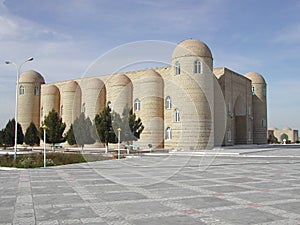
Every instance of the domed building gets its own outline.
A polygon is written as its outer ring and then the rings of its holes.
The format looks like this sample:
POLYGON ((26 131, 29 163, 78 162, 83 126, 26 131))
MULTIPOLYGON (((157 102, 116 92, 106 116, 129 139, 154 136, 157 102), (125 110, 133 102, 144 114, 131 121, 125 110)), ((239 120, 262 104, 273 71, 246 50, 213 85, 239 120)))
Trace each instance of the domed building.
POLYGON ((170 65, 165 67, 141 70, 83 78, 47 84, 44 84, 44 80, 38 73, 30 71, 29 82, 24 82, 24 75, 20 79, 20 85, 29 85, 28 88, 41 87, 41 94, 35 98, 33 92, 29 95, 20 97, 19 105, 23 107, 29 102, 34 102, 34 108, 30 107, 23 112, 21 122, 24 130, 28 126, 28 122, 33 121, 38 125, 44 118, 52 108, 58 112, 69 127, 80 113, 84 112, 93 120, 95 115, 101 112, 105 106, 109 106, 113 110, 121 114, 124 107, 129 106, 138 117, 140 117, 145 128, 140 137, 140 139, 133 144, 142 148, 147 148, 151 145, 153 149, 199 150, 213 148, 214 146, 244 144, 267 144, 267 92, 265 79, 260 74, 253 72, 243 75, 226 68, 214 68, 212 51, 205 43, 194 39, 189 39, 181 42, 176 46, 170 58, 170 65))

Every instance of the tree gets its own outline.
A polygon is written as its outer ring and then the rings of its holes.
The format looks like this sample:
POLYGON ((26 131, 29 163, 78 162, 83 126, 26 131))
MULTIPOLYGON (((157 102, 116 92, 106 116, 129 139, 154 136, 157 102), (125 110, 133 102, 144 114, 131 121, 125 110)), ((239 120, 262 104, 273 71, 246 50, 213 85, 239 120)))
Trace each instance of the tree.
POLYGON ((39 144, 40 140, 39 136, 38 135, 38 131, 34 123, 32 121, 29 126, 26 130, 25 135, 25 143, 30 146, 34 146, 35 144, 39 144))
POLYGON ((3 128, 0 132, 0 146, 3 146, 4 142, 4 130, 3 128))
POLYGON ((108 143, 117 143, 117 138, 112 126, 112 119, 111 110, 109 107, 105 107, 101 113, 96 115, 95 118, 95 124, 97 133, 101 142, 105 144, 106 148, 106 151, 108 148, 108 143))
POLYGON ((140 118, 136 118, 136 114, 127 106, 126 106, 123 111, 122 116, 122 122, 121 129, 122 129, 121 136, 121 140, 124 141, 128 142, 131 141, 135 141, 139 139, 140 137, 140 135, 144 129, 144 127, 140 118))
MULTIPOLYGON (((15 132, 15 119, 12 119, 11 121, 10 119, 6 126, 4 130, 4 144, 7 146, 14 146, 15 132)), ((23 144, 24 138, 24 136, 21 125, 18 122, 17 125, 17 144, 23 144)))
MULTIPOLYGON (((47 128, 46 133, 46 143, 50 143, 53 145, 56 143, 61 143, 65 141, 65 137, 63 135, 64 131, 66 127, 66 124, 62 122, 62 119, 54 109, 51 111, 50 111, 48 115, 47 115, 42 123, 42 125, 46 125, 47 128)), ((44 131, 42 127, 40 129, 40 137, 42 138, 44 134, 44 131)))
POLYGON ((85 144, 91 144, 95 143, 95 139, 92 136, 92 130, 93 126, 91 121, 89 117, 85 118, 85 114, 83 113, 81 113, 79 117, 74 121, 73 126, 73 133, 75 137, 76 141, 76 143, 82 147, 83 148, 85 144))
POLYGON ((65 138, 69 145, 73 145, 77 144, 76 141, 73 128, 73 124, 72 123, 69 129, 65 135, 65 138))

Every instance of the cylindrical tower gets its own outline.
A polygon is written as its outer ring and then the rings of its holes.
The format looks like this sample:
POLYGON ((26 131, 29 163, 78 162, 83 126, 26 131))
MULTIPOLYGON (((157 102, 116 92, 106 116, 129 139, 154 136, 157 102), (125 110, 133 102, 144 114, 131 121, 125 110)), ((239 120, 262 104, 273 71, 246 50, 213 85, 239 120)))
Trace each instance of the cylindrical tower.
POLYGON ((104 84, 103 81, 97 78, 90 78, 92 79, 85 80, 80 83, 80 85, 82 88, 82 99, 81 112, 84 112, 86 117, 88 117, 93 121, 95 117, 95 115, 99 113, 104 109, 106 102, 106 89, 104 84))
POLYGON ((80 115, 81 107, 81 90, 77 82, 75 81, 68 81, 62 88, 62 99, 60 109, 60 113, 63 120, 66 124, 66 130, 69 130, 68 129, 75 119, 80 115))
POLYGON ((106 100, 109 105, 111 106, 112 110, 116 112, 121 115, 122 115, 123 110, 126 106, 131 107, 132 105, 132 90, 133 92, 132 83, 131 81, 126 75, 122 74, 115 74, 110 76, 106 82, 107 92, 107 96, 106 100))
POLYGON ((45 85, 47 86, 42 86, 41 93, 41 116, 40 121, 42 122, 44 119, 48 114, 48 113, 54 109, 57 113, 60 113, 60 93, 58 87, 54 85, 45 85))
POLYGON ((24 133, 29 126, 32 121, 38 129, 40 125, 40 104, 41 96, 40 92, 41 88, 41 84, 45 83, 44 79, 41 74, 35 71, 31 70, 25 72, 21 74, 19 79, 18 94, 18 121, 21 125, 24 133))
POLYGON ((267 142, 267 109, 266 86, 267 86, 263 76, 255 72, 250 72, 244 76, 251 80, 252 84, 252 94, 253 122, 253 143, 256 144, 266 144, 267 142))
POLYGON ((135 80, 134 87, 134 111, 138 117, 140 117, 144 126, 144 129, 138 142, 141 147, 145 147, 147 148, 150 143, 154 149, 165 147, 164 146, 164 98, 164 83, 162 78, 160 74, 153 70, 146 70, 142 76, 135 80))
POLYGON ((172 123, 165 125, 172 129, 172 140, 170 140, 175 148, 196 150, 209 148, 213 147, 214 137, 213 131, 214 127, 213 123, 214 119, 213 115, 214 105, 214 88, 213 79, 214 77, 212 72, 213 66, 213 60, 211 52, 207 45, 202 42, 197 40, 190 39, 180 42, 174 50, 172 57, 173 74, 170 80, 171 84, 166 90, 165 96, 166 95, 170 96, 173 100, 173 108, 169 112, 173 114, 172 123))

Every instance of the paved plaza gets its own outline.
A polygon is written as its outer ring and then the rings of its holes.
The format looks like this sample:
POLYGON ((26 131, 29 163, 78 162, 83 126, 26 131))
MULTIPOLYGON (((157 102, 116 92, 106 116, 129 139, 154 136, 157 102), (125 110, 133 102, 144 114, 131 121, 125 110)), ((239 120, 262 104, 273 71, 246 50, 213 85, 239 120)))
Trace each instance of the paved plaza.
POLYGON ((257 149, 237 147, 209 151, 198 154, 186 152, 173 152, 172 154, 150 155, 139 157, 132 157, 120 160, 114 160, 36 169, 0 169, 0 224, 18 224, 23 225, 32 224, 49 225, 62 224, 133 225, 173 225, 177 224, 188 225, 217 224, 300 224, 300 150, 297 146, 285 147, 276 146, 257 149))

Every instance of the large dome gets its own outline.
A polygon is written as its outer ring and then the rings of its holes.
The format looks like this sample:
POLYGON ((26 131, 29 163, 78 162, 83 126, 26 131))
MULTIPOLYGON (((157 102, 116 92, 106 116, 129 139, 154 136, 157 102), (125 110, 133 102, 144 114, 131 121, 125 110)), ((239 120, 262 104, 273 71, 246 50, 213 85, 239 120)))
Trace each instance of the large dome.
POLYGON ((21 83, 39 83, 44 84, 45 82, 44 78, 43 77, 40 73, 37 72, 32 70, 28 70, 30 71, 23 72, 20 76, 19 81, 21 83))
POLYGON ((203 57, 207 57, 212 58, 212 54, 208 46, 204 43, 198 40, 193 39, 189 39, 181 42, 177 45, 173 52, 172 57, 174 59, 182 57, 190 56, 203 57))
POLYGON ((246 74, 245 73, 245 77, 246 77, 251 80, 253 84, 266 84, 265 79, 264 80, 263 76, 256 72, 250 72, 246 74))

